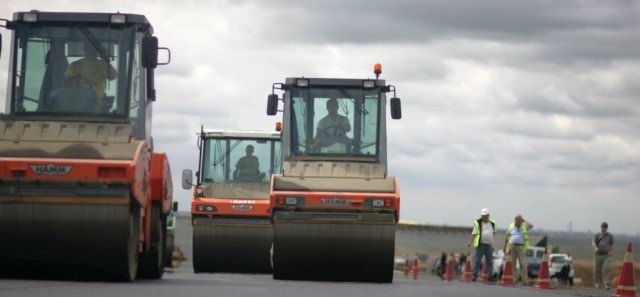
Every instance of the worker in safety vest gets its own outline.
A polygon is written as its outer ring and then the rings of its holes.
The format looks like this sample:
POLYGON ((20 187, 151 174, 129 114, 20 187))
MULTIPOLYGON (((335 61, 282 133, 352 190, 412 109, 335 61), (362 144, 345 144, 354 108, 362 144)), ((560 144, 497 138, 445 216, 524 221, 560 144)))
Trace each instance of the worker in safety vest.
POLYGON ((481 211, 481 217, 475 221, 471 236, 471 241, 469 245, 474 247, 475 251, 473 262, 473 272, 472 281, 476 281, 482 269, 482 258, 484 257, 487 264, 488 274, 491 279, 493 275, 493 242, 495 235, 495 221, 489 218, 489 212, 487 208, 483 208, 481 211))
POLYGON ((528 230, 533 229, 533 224, 524 220, 521 214, 517 214, 514 219, 514 222, 509 225, 506 235, 503 250, 506 255, 507 251, 511 251, 512 270, 516 276, 519 274, 519 279, 521 280, 522 284, 528 284, 527 260, 526 256, 526 252, 529 245, 529 241, 528 230), (519 263, 519 273, 516 269, 517 265, 516 264, 517 260, 519 263))
POLYGON ((89 42, 87 40, 84 44, 85 57, 78 60, 70 64, 64 75, 65 81, 65 86, 87 88, 95 93, 97 102, 96 109, 99 113, 102 107, 107 83, 107 80, 113 80, 117 78, 118 72, 109 62, 99 58, 98 49, 95 47, 100 45, 89 42))

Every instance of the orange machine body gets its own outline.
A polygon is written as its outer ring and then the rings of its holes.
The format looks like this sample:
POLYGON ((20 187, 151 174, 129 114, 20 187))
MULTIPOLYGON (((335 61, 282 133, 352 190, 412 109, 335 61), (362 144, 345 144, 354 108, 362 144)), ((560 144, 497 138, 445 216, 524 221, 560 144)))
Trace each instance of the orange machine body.
POLYGON ((312 212, 316 211, 339 212, 368 212, 393 213, 397 221, 399 219, 400 199, 399 181, 395 177, 395 193, 342 192, 297 191, 288 191, 274 190, 273 179, 271 185, 271 204, 274 211, 283 210, 288 210, 307 211, 312 212))

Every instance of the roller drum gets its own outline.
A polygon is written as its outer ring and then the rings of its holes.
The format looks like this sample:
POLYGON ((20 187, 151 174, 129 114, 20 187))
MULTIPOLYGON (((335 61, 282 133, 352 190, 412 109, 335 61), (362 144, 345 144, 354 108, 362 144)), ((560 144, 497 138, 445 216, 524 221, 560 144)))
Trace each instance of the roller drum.
POLYGON ((274 278, 279 279, 339 281, 375 282, 386 283, 392 282, 393 276, 393 265, 395 242, 395 220, 392 214, 342 214, 320 213, 296 213, 278 212, 274 217, 274 278))
POLYGON ((2 275, 24 274, 28 277, 35 275, 50 274, 54 277, 94 277, 128 281, 135 279, 137 264, 137 251, 138 217, 129 204, 105 205, 14 203, 1 203, 0 208, 0 237, 3 241, 0 245, 0 263, 5 263, 9 265, 0 265, 2 275))
POLYGON ((238 273, 271 273, 270 250, 272 242, 272 228, 269 219, 262 219, 253 221, 245 220, 238 222, 213 221, 205 218, 194 218, 193 229, 193 264, 194 272, 199 273, 229 272, 238 273))

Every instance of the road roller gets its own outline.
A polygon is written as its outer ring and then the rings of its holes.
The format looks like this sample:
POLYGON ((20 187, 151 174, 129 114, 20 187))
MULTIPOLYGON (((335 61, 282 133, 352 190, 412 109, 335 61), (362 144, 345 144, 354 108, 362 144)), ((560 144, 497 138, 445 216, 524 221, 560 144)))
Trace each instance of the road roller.
POLYGON ((153 34, 153 28, 145 16, 136 14, 51 12, 33 11, 13 13, 13 20, 1 20, 2 26, 12 32, 5 114, 0 115, 0 270, 1 276, 69 278, 132 281, 137 278, 162 278, 166 230, 166 216, 172 205, 172 186, 169 163, 166 154, 154 150, 151 132, 152 105, 156 98, 154 83, 154 70, 159 65, 169 63, 170 55, 167 48, 166 61, 158 61, 158 39, 153 34))
POLYGON ((399 216, 400 199, 398 178, 387 175, 386 94, 393 91, 394 96, 389 100, 391 119, 401 118, 400 99, 395 96, 395 87, 380 79, 381 67, 378 63, 375 68, 376 79, 348 79, 292 77, 281 83, 272 84, 272 93, 268 96, 267 115, 275 115, 279 110, 279 102, 283 101, 282 149, 283 153, 283 169, 281 174, 274 174, 270 183, 271 217, 274 232, 273 253, 273 278, 278 279, 373 282, 388 283, 393 281, 395 229, 399 216))
POLYGON ((198 137, 199 161, 195 184, 192 171, 188 169, 183 171, 183 189, 192 189, 193 195, 191 208, 193 231, 193 268, 196 273, 232 272, 237 273, 271 273, 270 252, 272 241, 272 231, 270 213, 270 187, 271 175, 281 171, 282 160, 280 133, 275 131, 204 131, 202 127, 198 137))

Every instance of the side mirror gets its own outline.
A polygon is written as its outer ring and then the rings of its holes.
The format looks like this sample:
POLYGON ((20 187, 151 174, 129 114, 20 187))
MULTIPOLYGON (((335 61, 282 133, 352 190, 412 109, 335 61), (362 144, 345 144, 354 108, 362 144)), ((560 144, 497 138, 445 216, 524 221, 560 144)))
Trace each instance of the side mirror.
POLYGON ((191 170, 189 169, 185 169, 182 173, 182 188, 186 190, 190 190, 193 185, 193 174, 191 170))
POLYGON ((167 59, 162 59, 162 62, 160 58, 158 58, 157 66, 158 65, 167 65, 170 63, 171 59, 171 52, 169 48, 165 47, 158 47, 158 51, 159 53, 161 49, 162 50, 167 53, 166 54, 165 57, 167 59))
POLYGON ((157 37, 153 36, 145 36, 142 41, 142 66, 146 68, 156 68, 158 64, 158 41, 157 37))
POLYGON ((276 94, 271 94, 269 95, 268 96, 267 111, 267 115, 272 116, 277 114, 278 108, 278 100, 279 102, 278 95, 276 94))
POLYGON ((178 202, 176 201, 174 201, 172 205, 172 209, 175 213, 178 209, 178 202))
POLYGON ((395 97, 390 99, 390 104, 391 118, 394 119, 401 119, 402 115, 401 108, 401 103, 400 98, 397 98, 395 97))

